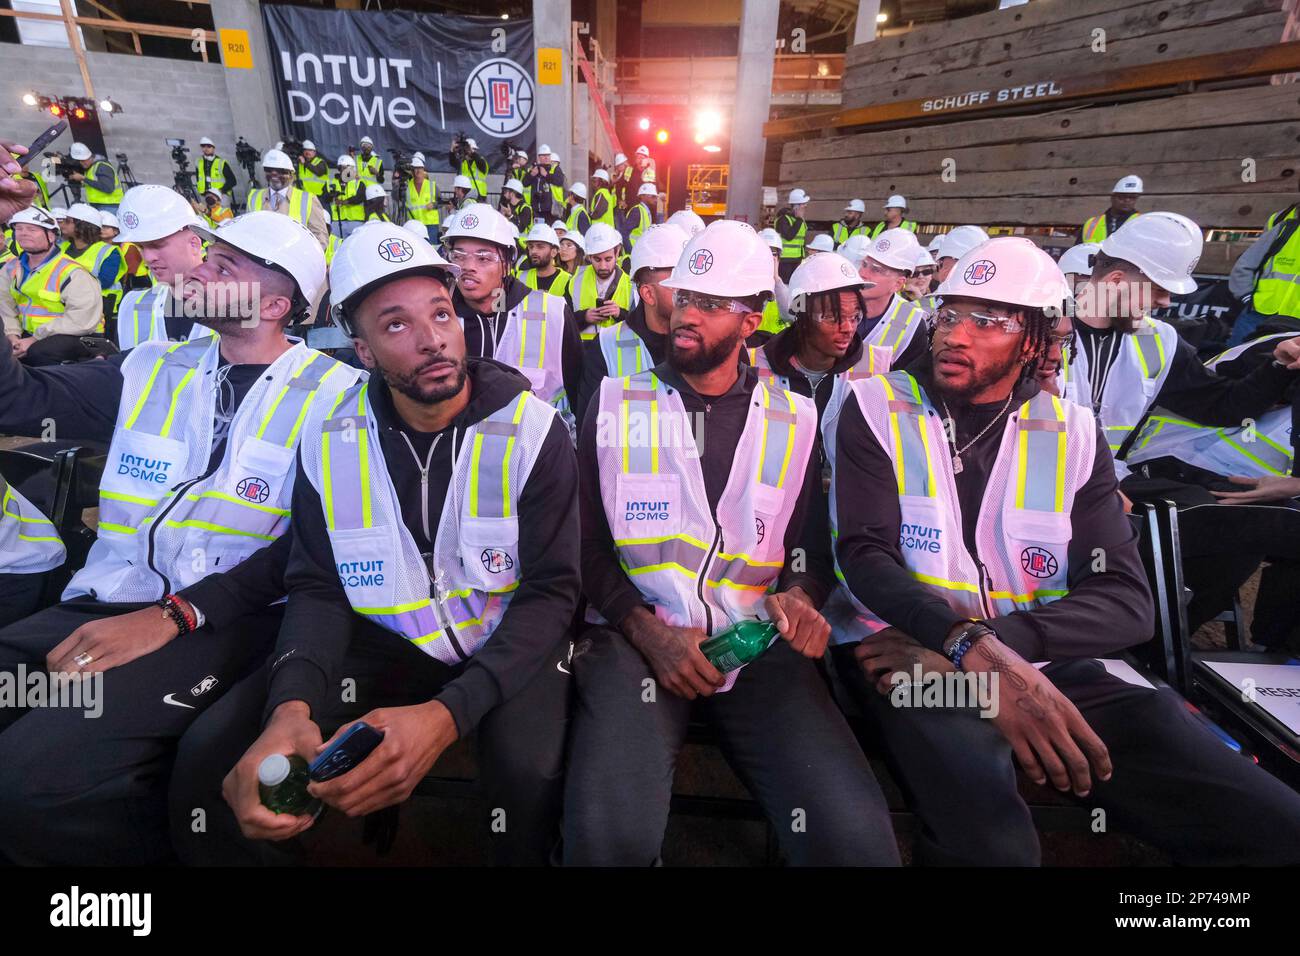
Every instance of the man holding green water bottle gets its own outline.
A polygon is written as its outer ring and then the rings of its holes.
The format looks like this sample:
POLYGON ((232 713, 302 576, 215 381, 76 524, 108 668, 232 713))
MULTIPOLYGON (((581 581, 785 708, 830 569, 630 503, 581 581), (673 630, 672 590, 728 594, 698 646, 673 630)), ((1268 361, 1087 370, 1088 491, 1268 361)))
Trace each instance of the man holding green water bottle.
POLYGON ((636 375, 605 379, 587 411, 578 442, 583 575, 592 626, 577 644, 571 663, 578 699, 572 722, 565 799, 565 863, 580 865, 652 865, 658 860, 669 808, 675 763, 695 705, 719 733, 724 751, 769 817, 786 860, 801 865, 897 865, 898 854, 883 796, 852 733, 816 671, 830 632, 818 609, 833 582, 825 501, 819 491, 817 410, 812 401, 766 381, 740 359, 742 344, 757 326, 774 281, 766 242, 746 223, 719 220, 691 239, 663 286, 674 293, 667 361, 636 375), (733 627, 770 619, 779 636, 744 668, 719 670, 751 658, 733 627))

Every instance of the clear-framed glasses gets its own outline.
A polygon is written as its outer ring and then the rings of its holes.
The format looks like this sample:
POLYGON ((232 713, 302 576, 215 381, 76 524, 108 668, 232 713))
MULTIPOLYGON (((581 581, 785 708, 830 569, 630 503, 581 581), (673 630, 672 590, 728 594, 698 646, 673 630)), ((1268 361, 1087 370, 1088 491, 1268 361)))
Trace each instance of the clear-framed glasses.
POLYGON ((700 312, 707 315, 720 315, 724 313, 747 313, 751 311, 750 307, 733 299, 718 297, 685 290, 675 290, 673 294, 673 303, 675 308, 684 310, 689 307, 693 306, 700 312))
POLYGON ((501 260, 497 253, 482 250, 472 253, 462 250, 452 250, 447 258, 451 263, 462 266, 471 262, 479 266, 488 266, 501 260))
POLYGON ((810 312, 810 318, 820 324, 830 326, 847 325, 856 328, 863 318, 863 312, 859 309, 851 312, 844 313, 837 317, 832 311, 816 312, 810 312))
POLYGON ((933 314, 935 329, 946 331, 954 330, 962 321, 970 321, 978 332, 987 332, 996 328, 1007 334, 1012 334, 1022 331, 1024 327, 1022 321, 1014 316, 1004 316, 975 312, 962 314, 951 308, 941 308, 933 314))
POLYGON ((865 258, 861 264, 860 271, 865 271, 879 276, 894 277, 904 275, 903 271, 887 266, 869 258, 865 258))

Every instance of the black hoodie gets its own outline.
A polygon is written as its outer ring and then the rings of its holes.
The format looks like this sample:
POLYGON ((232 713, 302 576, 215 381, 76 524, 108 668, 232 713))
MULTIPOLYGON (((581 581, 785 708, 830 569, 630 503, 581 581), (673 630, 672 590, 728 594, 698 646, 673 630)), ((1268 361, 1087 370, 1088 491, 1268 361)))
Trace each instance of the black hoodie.
MULTIPOLYGON (((525 686, 571 626, 580 590, 576 458, 567 428, 557 415, 519 499, 521 581, 502 620, 490 638, 467 662, 450 671, 451 677, 435 698, 449 708, 461 736, 468 734, 487 713, 525 686)), ((340 676, 339 670, 351 641, 400 641, 404 639, 353 613, 339 580, 319 495, 300 469, 293 496, 293 540, 284 579, 290 597, 276 648, 266 715, 284 701, 305 700, 315 713, 340 676)), ((451 477, 455 453, 459 451, 467 429, 529 388, 524 375, 493 360, 472 358, 467 362, 472 394, 467 408, 440 434, 421 433, 409 427, 396 415, 388 388, 380 376, 372 376, 369 392, 385 462, 401 507, 403 521, 423 552, 433 548, 424 531, 421 464, 428 460, 428 526, 436 531, 451 477)))
MULTIPOLYGON (((598 337, 585 341, 581 383, 575 408, 577 421, 581 422, 585 416, 586 406, 597 393, 603 378, 614 374, 614 370, 608 368, 598 337)), ((645 316, 645 304, 642 300, 626 315, 627 326, 642 340, 655 366, 667 360, 668 335, 655 332, 648 327, 645 316)))

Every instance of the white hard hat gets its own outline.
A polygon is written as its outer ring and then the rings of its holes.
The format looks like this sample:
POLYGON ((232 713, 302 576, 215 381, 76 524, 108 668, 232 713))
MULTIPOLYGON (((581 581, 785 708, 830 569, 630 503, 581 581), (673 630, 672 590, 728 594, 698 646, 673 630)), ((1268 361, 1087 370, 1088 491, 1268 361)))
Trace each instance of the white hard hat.
POLYGON ((572 194, 583 200, 587 200, 587 190, 585 184, 581 182, 575 182, 570 186, 569 191, 572 194))
POLYGON ((935 260, 927 249, 918 245, 916 259, 914 264, 913 271, 926 267, 933 267, 937 265, 935 260))
POLYGON ((91 224, 97 227, 102 226, 102 218, 100 212, 93 207, 85 203, 74 203, 69 208, 67 217, 91 224))
POLYGON ((544 222, 536 222, 525 237, 525 243, 538 242, 547 243, 558 248, 559 242, 559 238, 554 228, 548 225, 544 222))
POLYGON ((642 183, 637 192, 638 197, 646 195, 651 196, 657 196, 658 192, 655 183, 651 181, 647 181, 642 183))
POLYGON ((116 229, 120 234, 121 227, 117 216, 112 212, 100 210, 101 221, 101 226, 116 229))
POLYGON ((920 246, 914 232, 899 228, 885 229, 878 237, 870 242, 865 251, 865 256, 885 266, 910 273, 915 269, 917 256, 920 246))
POLYGON ((524 193, 524 187, 521 181, 515 178, 512 178, 506 181, 503 188, 511 190, 515 192, 522 197, 524 193))
POLYGON ((773 294, 774 282, 772 255, 766 243, 748 223, 732 220, 718 220, 690 238, 670 277, 660 282, 663 287, 697 292, 722 297, 741 297, 773 294))
POLYGON ((383 186, 376 183, 371 183, 366 185, 365 194, 365 200, 370 201, 378 199, 387 199, 386 194, 383 186))
POLYGON ((635 151, 636 155, 644 156, 648 157, 650 155, 648 147, 643 145, 637 147, 635 151))
POLYGON ((518 159, 519 158, 526 160, 529 158, 528 154, 525 150, 519 149, 521 150, 516 150, 515 155, 518 159))
POLYGON ((863 199, 852 199, 845 208, 845 211, 853 211, 861 213, 865 213, 865 205, 863 199))
POLYGON ((272 149, 279 150, 283 150, 284 146, 284 141, 277 141, 272 149))
POLYGON ((1062 254, 1058 261, 1058 265, 1064 274, 1090 276, 1092 272, 1092 258, 1101 248, 1100 243, 1082 243, 1071 247, 1062 254))
POLYGON ((369 145, 373 146, 374 142, 372 138, 368 135, 364 135, 359 142, 362 145, 369 145))
POLYGON ((895 194, 890 196, 884 204, 884 208, 901 208, 906 209, 908 205, 906 200, 903 196, 895 194))
POLYGON ((860 266, 867 254, 867 250, 872 245, 872 240, 861 232, 849 237, 836 251, 856 266, 860 266))
POLYGON ((789 201, 790 205, 798 205, 807 203, 811 200, 809 196, 802 188, 794 188, 789 195, 789 201))
POLYGON ((84 144, 80 142, 74 142, 70 149, 70 155, 72 159, 80 161, 81 160, 90 159, 92 156, 90 149, 84 144))
POLYGON ((947 233, 942 233, 933 237, 927 245, 927 249, 936 259, 939 255, 939 251, 947 233))
POLYGON ((424 158, 417 156, 412 158, 410 165, 414 168, 418 168, 422 169, 426 168, 424 158))
POLYGON ((551 149, 548 145, 544 144, 537 148, 539 149, 537 151, 539 157, 542 155, 551 155, 551 149))
POLYGON ((216 146, 212 139, 206 136, 200 137, 199 144, 201 146, 216 146))
POLYGON ((571 241, 580 251, 585 252, 585 245, 584 236, 576 230, 573 230, 560 237, 561 241, 571 241))
POLYGON ((557 219, 552 224, 552 228, 557 234, 562 236, 567 230, 567 225, 563 220, 557 219))
POLYGON ((346 166, 351 166, 355 167, 355 159, 349 154, 345 153, 339 157, 337 165, 341 167, 346 166))
POLYGON ((205 240, 225 243, 260 263, 277 269, 289 275, 295 283, 309 314, 313 313, 325 288, 326 278, 326 263, 324 253, 319 243, 306 227, 290 217, 266 209, 246 213, 225 222, 215 230, 205 225, 191 224, 190 229, 205 240))
POLYGON ((474 185, 468 176, 462 175, 458 175, 454 177, 453 188, 462 188, 474 193, 474 185))
POLYGON ((122 230, 118 237, 120 241, 138 243, 161 239, 174 234, 192 225, 201 225, 203 221, 199 218, 185 198, 169 187, 156 184, 134 186, 126 191, 117 213, 122 230))
POLYGON ((592 174, 592 179, 602 179, 608 182, 610 178, 608 172, 603 168, 597 168, 592 174))
POLYGON ((814 251, 821 252, 834 252, 834 243, 832 237, 826 233, 819 233, 808 243, 807 248, 814 251))
POLYGON ((669 223, 652 226, 642 233, 633 248, 629 268, 633 278, 642 268, 671 268, 675 267, 690 236, 677 225, 669 223))
POLYGON ((989 236, 982 228, 972 225, 963 225, 955 228, 943 237, 943 242, 938 251, 937 258, 950 258, 959 259, 971 249, 988 240, 989 236))
POLYGON ((294 167, 292 162, 287 154, 281 150, 277 149, 271 149, 266 152, 262 159, 262 167, 266 169, 277 169, 289 171, 293 171, 294 167))
POLYGON ((316 149, 315 143, 309 140, 304 140, 301 145, 304 150, 310 150, 315 151, 316 149))
POLYGON ((593 255, 606 252, 619 246, 622 242, 622 237, 614 227, 607 224, 598 222, 591 225, 584 237, 584 244, 585 252, 589 255, 593 255))
POLYGON ((1113 188, 1112 193, 1129 194, 1143 194, 1143 180, 1138 176, 1134 175, 1130 175, 1120 179, 1113 188))
POLYGON ((54 207, 48 211, 56 220, 60 221, 67 218, 67 209, 64 207, 54 207))
POLYGON ((760 237, 766 241, 770 249, 774 251, 779 251, 783 249, 784 245, 784 241, 780 235, 775 229, 769 228, 765 228, 759 232, 760 237))
POLYGON ((1132 263, 1152 282, 1169 292, 1184 294, 1195 291, 1197 287, 1193 274, 1202 252, 1203 238, 1200 227, 1186 216, 1169 212, 1152 212, 1130 218, 1102 242, 1100 250, 1104 255, 1132 263))
POLYGON ((691 210, 684 209, 673 213, 666 221, 680 227, 690 235, 694 235, 704 231, 706 225, 701 217, 691 210))
POLYGON ((409 219, 402 224, 402 228, 411 233, 419 238, 427 240, 428 235, 426 225, 415 219, 409 219))
POLYGON ((413 161, 418 160, 422 163, 424 163, 426 159, 425 154, 421 151, 415 151, 412 156, 413 161))
POLYGON ((504 216, 488 204, 482 203, 473 203, 459 210, 455 224, 450 226, 442 235, 445 239, 472 238, 495 244, 512 251, 517 250, 516 241, 519 232, 504 216))
POLYGON ((351 335, 352 330, 346 314, 350 306, 355 306, 366 294, 385 282, 412 275, 431 275, 439 277, 448 285, 459 275, 459 268, 446 261, 428 241, 390 223, 371 221, 358 226, 338 247, 329 268, 330 289, 336 321, 351 335))
POLYGON ((58 223, 53 214, 47 210, 37 205, 31 205, 13 214, 6 224, 10 227, 20 224, 29 224, 38 226, 51 231, 58 231, 58 223))
POLYGON ((966 298, 1038 309, 1063 309, 1070 293, 1061 270, 1052 257, 1027 238, 1010 236, 989 239, 970 250, 958 260, 949 276, 935 292, 939 298, 966 298))
POLYGON ((472 149, 477 149, 477 143, 475 139, 471 138, 467 138, 465 141, 468 146, 472 149))
POLYGON ((862 289, 866 284, 853 264, 843 257, 833 253, 808 258, 793 271, 788 288, 792 304, 806 304, 806 297, 815 294, 845 289, 862 289))
POLYGON ((626 155, 620 152, 615 155, 614 160, 614 164, 617 165, 625 164, 627 161, 626 155))

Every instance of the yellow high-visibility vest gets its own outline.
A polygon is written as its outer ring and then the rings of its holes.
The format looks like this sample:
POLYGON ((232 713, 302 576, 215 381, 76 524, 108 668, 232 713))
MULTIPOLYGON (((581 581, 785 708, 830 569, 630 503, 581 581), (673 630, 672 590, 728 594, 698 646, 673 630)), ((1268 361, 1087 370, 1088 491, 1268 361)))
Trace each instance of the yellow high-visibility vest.
MULTIPOLYGON (((20 280, 20 271, 17 262, 8 267, 10 281, 13 285, 12 293, 23 329, 33 335, 37 329, 64 314, 65 307, 61 297, 61 290, 70 272, 83 267, 78 261, 61 250, 40 266, 29 273, 25 280, 20 280)), ((97 330, 103 332, 102 318, 97 330)))
POLYGON ((422 188, 417 189, 414 178, 407 181, 407 204, 410 217, 427 226, 440 224, 440 213, 437 206, 437 194, 436 185, 431 177, 426 177, 422 188), (431 208, 417 208, 427 205, 431 208))

